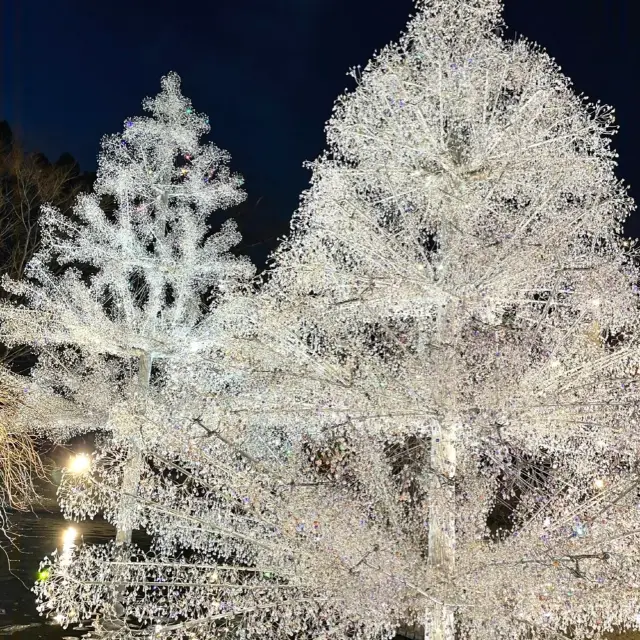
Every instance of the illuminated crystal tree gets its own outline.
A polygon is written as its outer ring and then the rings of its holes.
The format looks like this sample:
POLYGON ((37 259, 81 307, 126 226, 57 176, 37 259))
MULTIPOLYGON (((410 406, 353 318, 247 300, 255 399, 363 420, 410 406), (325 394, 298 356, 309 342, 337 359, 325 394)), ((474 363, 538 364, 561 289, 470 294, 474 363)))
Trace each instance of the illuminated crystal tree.
POLYGON ((228 324, 238 323, 239 341, 227 350, 264 382, 233 399, 249 417, 256 392, 262 401, 253 417, 291 434, 305 430, 317 438, 339 425, 349 430, 352 441, 371 433, 383 438, 414 436, 428 453, 423 479, 428 581, 425 592, 425 630, 432 640, 452 640, 456 626, 466 638, 551 637, 569 631, 579 638, 620 626, 637 626, 637 596, 633 549, 637 533, 638 369, 635 248, 621 237, 622 222, 634 206, 614 174, 616 156, 608 141, 614 130, 612 109, 578 98, 551 58, 526 41, 506 42, 499 36, 501 3, 497 0, 436 0, 422 3, 399 44, 386 48, 357 76, 358 88, 339 101, 327 128, 329 151, 313 165, 314 177, 294 222, 292 238, 275 256, 275 267, 252 323, 244 301, 228 324), (502 533, 486 531, 501 499, 510 516, 502 533))
MULTIPOLYGON (((228 252, 240 239, 234 224, 228 221, 218 233, 211 233, 206 218, 214 211, 243 201, 242 180, 227 169, 228 155, 211 144, 202 144, 198 139, 209 130, 208 118, 194 111, 189 100, 181 94, 179 77, 172 73, 163 78, 161 94, 142 103, 150 116, 127 119, 123 133, 104 137, 94 194, 80 196, 70 217, 49 206, 42 213, 42 247, 28 265, 28 280, 17 282, 4 278, 4 288, 26 300, 23 307, 6 303, 0 308, 1 336, 6 344, 31 344, 39 358, 33 376, 33 388, 69 399, 82 410, 86 430, 105 429, 125 444, 129 463, 124 477, 125 493, 135 493, 143 449, 161 437, 167 422, 180 416, 178 407, 172 407, 171 390, 162 387, 162 363, 193 358, 209 349, 214 327, 205 323, 207 304, 231 294, 252 276, 253 268, 247 260, 234 257, 228 252), (159 425, 151 419, 160 397, 163 420, 159 425)), ((123 501, 118 529, 121 542, 131 538, 127 500, 123 501)))

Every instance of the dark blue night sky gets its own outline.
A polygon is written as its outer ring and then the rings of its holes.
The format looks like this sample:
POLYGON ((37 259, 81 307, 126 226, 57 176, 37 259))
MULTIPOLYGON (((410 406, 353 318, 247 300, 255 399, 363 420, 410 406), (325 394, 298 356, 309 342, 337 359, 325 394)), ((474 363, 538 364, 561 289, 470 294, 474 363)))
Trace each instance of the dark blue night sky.
MULTIPOLYGON (((52 161, 66 150, 79 160, 82 169, 93 170, 101 135, 121 130, 125 117, 140 113, 142 97, 158 92, 160 76, 173 69, 182 76, 184 93, 192 99, 195 107, 211 116, 211 140, 232 154, 232 167, 245 176, 249 198, 244 212, 243 233, 269 248, 275 246, 272 236, 287 233, 287 222, 310 176, 301 163, 317 157, 324 145, 323 127, 335 99, 350 83, 345 74, 352 65, 365 64, 374 51, 397 37, 413 8, 412 0, 212 0, 205 2, 118 0, 5 0, 0 3, 2 87, 0 113, 31 148, 43 151, 52 161)), ((506 21, 514 31, 542 44, 559 62, 579 91, 616 107, 621 130, 615 145, 621 154, 620 175, 635 188, 636 197, 640 196, 639 135, 636 93, 640 55, 640 0, 506 0, 506 21)), ((632 223, 628 231, 640 236, 640 224, 632 223)))

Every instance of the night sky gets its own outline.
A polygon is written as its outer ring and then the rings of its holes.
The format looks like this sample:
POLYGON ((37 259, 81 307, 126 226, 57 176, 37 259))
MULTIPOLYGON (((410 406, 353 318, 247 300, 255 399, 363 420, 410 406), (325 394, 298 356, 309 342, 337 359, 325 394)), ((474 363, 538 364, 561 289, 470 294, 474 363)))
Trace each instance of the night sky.
MULTIPOLYGON (((0 114, 32 149, 41 150, 53 161, 64 151, 70 152, 85 170, 94 170, 101 135, 121 131, 124 118, 141 113, 141 98, 158 93, 160 76, 173 69, 183 77, 183 92, 193 100, 195 108, 211 116, 211 140, 232 154, 232 168, 245 176, 249 198, 241 212, 241 227, 249 242, 261 246, 258 261, 275 245, 275 237, 287 233, 288 221, 310 176, 301 163, 315 158, 325 145, 323 127, 336 97, 352 82, 345 75, 351 66, 365 64, 375 50, 397 38, 413 8, 413 0, 212 0, 208 3, 126 0, 0 0, 1 93, 0 114)), ((633 187, 631 194, 640 197, 639 124, 636 95, 640 49, 640 0, 506 0, 505 16, 511 30, 543 45, 573 80, 578 91, 616 107, 621 131, 615 143, 621 157, 619 175, 633 187)), ((630 235, 640 235, 640 213, 629 225, 630 235)))

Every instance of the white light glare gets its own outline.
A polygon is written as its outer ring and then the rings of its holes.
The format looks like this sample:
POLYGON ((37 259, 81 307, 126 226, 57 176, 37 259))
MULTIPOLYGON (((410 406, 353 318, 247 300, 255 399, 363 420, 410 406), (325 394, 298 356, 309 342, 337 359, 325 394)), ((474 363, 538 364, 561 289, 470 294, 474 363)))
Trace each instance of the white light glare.
POLYGON ((77 531, 74 527, 70 526, 64 531, 63 536, 63 546, 65 550, 73 546, 75 540, 77 536, 77 531))
POLYGON ((86 454, 82 453, 75 455, 71 458, 67 467, 67 470, 72 473, 79 474, 83 473, 89 470, 91 463, 90 457, 86 454))

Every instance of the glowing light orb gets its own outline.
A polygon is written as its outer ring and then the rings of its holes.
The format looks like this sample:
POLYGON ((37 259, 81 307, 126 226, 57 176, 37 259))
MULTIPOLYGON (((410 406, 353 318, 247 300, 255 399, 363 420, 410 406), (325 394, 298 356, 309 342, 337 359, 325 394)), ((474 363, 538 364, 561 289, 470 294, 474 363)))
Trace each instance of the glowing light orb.
POLYGON ((90 468, 91 464, 91 459, 87 454, 81 453, 82 454, 77 454, 72 457, 69 462, 67 468, 68 471, 75 474, 79 474, 87 472, 90 468))

